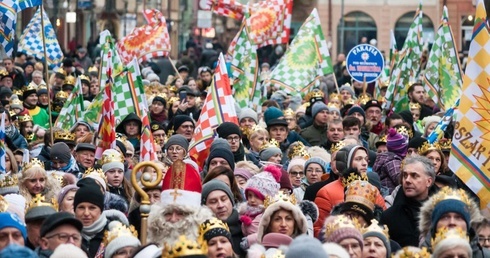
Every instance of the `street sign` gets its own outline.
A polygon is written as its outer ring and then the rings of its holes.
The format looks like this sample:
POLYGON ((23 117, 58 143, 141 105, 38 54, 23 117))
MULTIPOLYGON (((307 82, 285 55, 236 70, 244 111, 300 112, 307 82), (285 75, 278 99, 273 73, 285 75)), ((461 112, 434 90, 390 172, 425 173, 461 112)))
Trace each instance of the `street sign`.
POLYGON ((197 27, 200 28, 211 28, 212 26, 212 11, 200 10, 198 10, 197 17, 197 27))
POLYGON ((368 83, 373 82, 380 76, 383 71, 384 67, 384 59, 382 53, 375 47, 371 45, 367 44, 361 44, 354 47, 348 54, 346 60, 347 70, 351 77, 355 80, 359 82, 363 82, 364 80, 368 83))

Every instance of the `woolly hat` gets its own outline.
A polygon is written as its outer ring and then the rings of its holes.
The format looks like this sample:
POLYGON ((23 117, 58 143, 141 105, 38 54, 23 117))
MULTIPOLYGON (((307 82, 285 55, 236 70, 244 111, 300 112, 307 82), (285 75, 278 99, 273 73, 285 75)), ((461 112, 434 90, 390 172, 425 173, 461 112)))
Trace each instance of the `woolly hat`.
POLYGON ((364 150, 368 152, 364 147, 357 145, 347 145, 349 146, 345 146, 338 151, 336 155, 335 163, 337 170, 341 173, 346 169, 350 167, 352 162, 353 157, 356 151, 360 149, 364 150))
POLYGON ((301 158, 293 158, 292 161, 291 159, 287 168, 287 172, 290 173, 293 167, 298 166, 303 167, 303 171, 304 170, 306 162, 305 159, 301 158))
POLYGON ((431 218, 433 231, 431 236, 434 236, 435 232, 435 228, 437 224, 440 219, 445 213, 452 212, 459 214, 462 216, 466 223, 466 231, 469 232, 470 228, 471 216, 469 210, 464 202, 460 200, 448 198, 437 203, 434 208, 431 218))
POLYGON ((434 115, 430 116, 425 117, 422 121, 423 126, 424 124, 424 133, 426 132, 430 124, 434 123, 438 123, 441 119, 441 117, 434 115))
POLYGON ((175 115, 172 120, 169 124, 167 128, 170 130, 177 131, 178 128, 185 122, 192 122, 193 125, 196 125, 195 124, 191 117, 186 115, 175 115))
POLYGON ((87 254, 81 249, 72 244, 60 244, 54 251, 50 258, 87 258, 87 254))
MULTIPOLYGON (((7 212, 1 212, 0 215, 0 230, 4 229, 5 228, 10 227, 18 229, 21 233, 24 239, 24 241, 27 237, 27 233, 26 226, 22 219, 20 218, 15 214, 7 212)), ((0 257, 4 257, 2 256, 0 256, 0 257)))
POLYGON ((169 147, 173 145, 177 145, 183 148, 186 152, 187 153, 189 146, 189 141, 183 136, 179 134, 175 134, 170 137, 165 144, 164 149, 165 147, 165 151, 167 151, 169 147))
POLYGON ((17 215, 23 222, 24 220, 25 214, 26 200, 22 195, 18 194, 8 194, 4 196, 4 200, 8 202, 8 206, 6 212, 12 213, 17 215))
POLYGON ((290 245, 285 255, 286 258, 308 257, 309 258, 321 258, 328 257, 328 254, 324 250, 321 243, 318 239, 305 235, 300 235, 293 240, 290 245))
POLYGON ((257 112, 250 108, 242 108, 239 117, 239 123, 242 119, 246 118, 250 118, 254 120, 257 125, 258 123, 258 117, 257 112))
MULTIPOLYGON (((116 145, 119 149, 121 151, 122 155, 126 156, 126 154, 128 154, 127 146, 132 146, 132 145, 129 141, 125 141, 125 142, 129 142, 130 143, 126 145, 124 142, 118 139, 116 139, 116 145)), ((134 152, 133 153, 134 155, 134 152)))
POLYGON ((75 210, 79 204, 85 202, 91 203, 100 208, 101 211, 104 211, 104 195, 101 191, 100 186, 96 183, 94 179, 91 179, 85 178, 83 183, 79 185, 80 188, 76 191, 73 206, 75 210))
POLYGON ((273 145, 270 145, 270 146, 264 149, 259 152, 259 157, 261 161, 267 161, 272 157, 278 154, 282 154, 282 152, 280 148, 273 145))
POLYGON ((154 133, 156 131, 161 130, 165 131, 165 127, 161 123, 154 121, 150 124, 150 126, 151 132, 154 133))
POLYGON ((423 137, 418 136, 411 139, 408 144, 408 148, 413 148, 417 150, 427 141, 427 139, 423 137))
POLYGON ((112 169, 119 169, 123 171, 125 170, 124 167, 124 157, 117 151, 113 149, 106 149, 102 154, 101 162, 102 164, 102 169, 104 173, 112 169))
POLYGON ((166 100, 162 97, 158 95, 154 97, 152 101, 152 103, 156 102, 160 102, 165 108, 166 104, 166 100))
POLYGON ((373 211, 374 211, 376 199, 379 194, 378 189, 367 181, 355 180, 347 186, 345 194, 345 202, 341 204, 340 212, 343 213, 349 211, 353 211, 357 213, 363 217, 367 222, 371 221, 374 217, 373 211))
POLYGON ((352 98, 356 98, 354 97, 356 96, 353 88, 349 84, 345 84, 341 86, 339 90, 339 94, 340 93, 344 90, 346 90, 351 94, 352 98))
POLYGON ((413 116, 410 111, 411 110, 404 110, 398 113, 402 118, 402 120, 408 123, 408 124, 412 125, 414 121, 413 120, 413 116))
POLYGON ((264 121, 269 127, 269 123, 271 120, 278 119, 284 116, 283 112, 279 109, 275 107, 268 107, 266 111, 264 113, 264 121))
POLYGON ((160 248, 155 244, 147 244, 146 246, 142 247, 142 249, 136 251, 136 252, 132 258, 154 258, 161 257, 162 249, 160 248))
POLYGON ((8 246, 3 249, 0 253, 0 257, 5 258, 16 258, 20 257, 25 258, 38 258, 38 255, 33 251, 27 247, 22 246, 15 244, 9 244, 8 246))
POLYGON ((293 240, 291 237, 285 234, 279 233, 269 233, 265 235, 264 234, 262 241, 262 245, 267 248, 279 248, 279 246, 283 245, 285 246, 289 246, 293 240))
POLYGON ((218 126, 216 130, 218 137, 225 139, 229 136, 233 134, 236 134, 240 136, 241 137, 242 135, 239 126, 234 123, 230 122, 224 122, 218 126))
POLYGON ((375 237, 381 240, 387 251, 386 252, 386 258, 390 258, 391 256, 391 246, 389 237, 388 233, 388 229, 385 225, 381 226, 379 225, 377 220, 372 220, 370 226, 364 229, 363 238, 365 239, 368 237, 375 237))
POLYGON ((304 171, 306 175, 306 170, 309 165, 313 163, 319 164, 321 167, 323 171, 323 174, 328 173, 329 173, 328 168, 328 164, 322 159, 318 157, 312 157, 305 162, 304 167, 304 171))
POLYGON ((236 168, 234 171, 234 176, 238 176, 242 177, 247 180, 251 178, 253 176, 253 172, 252 174, 248 169, 242 168, 236 168))
POLYGON ((326 229, 325 238, 326 242, 330 242, 339 243, 343 240, 349 238, 354 239, 358 241, 362 251, 363 247, 363 238, 359 230, 361 226, 359 224, 356 219, 352 220, 346 216, 342 215, 338 215, 331 222, 326 225, 326 229))
POLYGON ((388 151, 389 151, 403 158, 406 156, 408 148, 408 139, 404 136, 398 133, 394 128, 390 128, 388 131, 387 139, 387 143, 386 143, 388 151))
POLYGON ((57 211, 53 206, 49 205, 42 205, 44 206, 40 206, 28 207, 25 214, 25 222, 28 223, 40 220, 44 220, 51 215, 57 213, 57 211))
POLYGON ((69 184, 62 188, 60 192, 58 194, 58 199, 57 197, 58 204, 61 204, 67 193, 71 191, 72 190, 78 190, 79 187, 77 185, 73 184, 69 184))
POLYGON ((356 105, 354 105, 348 110, 347 115, 348 116, 350 116, 357 112, 361 114, 362 115, 364 119, 364 124, 366 121, 366 115, 364 109, 363 110, 360 106, 356 105))
POLYGON ((224 148, 217 146, 219 147, 211 148, 212 149, 209 155, 206 163, 209 169, 209 165, 213 158, 219 157, 222 158, 226 160, 230 166, 231 169, 234 170, 235 166, 234 156, 230 149, 224 148))
POLYGON ((280 189, 288 189, 290 194, 291 193, 293 192, 293 187, 290 180, 289 174, 285 169, 281 169, 281 176, 279 184, 280 184, 280 189))
POLYGON ((104 258, 110 258, 120 249, 126 247, 138 247, 142 244, 137 237, 131 234, 128 228, 118 221, 111 221, 108 226, 109 231, 108 232, 108 236, 115 235, 116 237, 111 240, 106 246, 104 254, 104 258))
POLYGON ((329 111, 329 110, 326 104, 321 101, 318 101, 314 103, 312 107, 312 114, 313 120, 319 112, 324 111, 329 111))
POLYGON ((275 196, 278 192, 280 188, 279 182, 281 177, 281 171, 279 167, 272 165, 264 167, 264 171, 253 176, 248 180, 245 189, 245 197, 250 190, 259 198, 264 201, 267 196, 275 196))
POLYGON ((433 247, 432 245, 433 253, 432 257, 441 257, 442 253, 453 248, 461 247, 465 250, 468 257, 472 257, 473 251, 469 239, 465 233, 465 232, 461 231, 456 228, 447 229, 449 228, 442 228, 435 238, 432 239, 433 247))
POLYGON ((216 218, 212 218, 207 220, 202 223, 201 224, 200 230, 201 230, 200 234, 206 242, 208 242, 215 237, 219 236, 223 236, 227 238, 231 244, 232 242, 232 238, 228 225, 223 221, 216 218))
POLYGON ((13 193, 19 193, 19 191, 18 176, 15 174, 0 174, 0 186, 1 184, 0 191, 0 195, 5 195, 13 193))
POLYGON ((63 163, 69 163, 71 158, 71 151, 67 144, 63 142, 59 142, 54 144, 51 148, 50 157, 51 161, 57 160, 63 163))
POLYGON ((205 205, 208 197, 211 192, 215 191, 220 190, 227 194, 232 204, 232 206, 235 206, 234 197, 233 193, 231 191, 230 187, 227 185, 222 181, 217 179, 213 179, 202 186, 201 199, 201 205, 205 205))
POLYGON ((323 248, 327 253, 330 256, 335 256, 338 258, 350 258, 350 256, 346 250, 341 246, 339 244, 335 243, 327 242, 329 243, 323 243, 323 248))

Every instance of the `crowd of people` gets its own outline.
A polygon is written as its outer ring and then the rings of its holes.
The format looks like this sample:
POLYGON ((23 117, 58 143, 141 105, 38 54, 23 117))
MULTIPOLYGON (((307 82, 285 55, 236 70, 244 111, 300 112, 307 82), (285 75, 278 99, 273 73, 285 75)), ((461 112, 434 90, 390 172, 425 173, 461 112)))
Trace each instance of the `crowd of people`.
MULTIPOLYGON (((156 156, 155 165, 136 171, 136 186, 130 178, 139 161, 142 119, 132 112, 116 125, 117 148, 105 150, 96 161, 94 139, 98 132, 86 121, 80 120, 69 130, 51 127, 75 86, 76 78, 81 78, 83 98, 88 105, 100 90, 99 74, 100 64, 87 59, 87 49, 79 48, 75 58, 66 58, 61 69, 50 72, 47 79, 43 64, 22 53, 3 60, 0 69, 0 98, 5 127, 5 173, 0 174, 0 257, 106 257, 329 257, 348 258, 429 257, 439 258, 454 257, 490 257, 490 221, 479 209, 479 200, 448 167, 453 129, 450 125, 441 140, 431 144, 426 139, 443 116, 418 81, 408 87, 409 109, 387 115, 383 109, 385 85, 379 85, 381 94, 377 96, 360 91, 346 79, 337 91, 329 87, 314 89, 301 99, 276 88, 268 88, 268 99, 261 103, 260 111, 249 107, 237 108, 238 124, 226 121, 219 125, 204 166, 189 156, 190 145, 213 74, 216 53, 211 42, 205 45, 202 58, 197 58, 192 44, 177 63, 176 74, 161 76, 169 71, 162 66, 170 61, 162 57, 143 65, 142 70, 156 156)), ((270 63, 261 64, 261 80, 267 80, 270 63)), ((339 71, 346 69, 339 62, 339 71)))

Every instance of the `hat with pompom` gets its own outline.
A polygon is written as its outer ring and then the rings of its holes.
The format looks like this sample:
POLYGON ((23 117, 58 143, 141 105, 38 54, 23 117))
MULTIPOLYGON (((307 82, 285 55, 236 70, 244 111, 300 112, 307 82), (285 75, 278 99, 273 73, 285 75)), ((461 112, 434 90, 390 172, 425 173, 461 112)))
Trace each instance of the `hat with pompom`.
POLYGON ((245 196, 251 190, 256 196, 262 200, 265 200, 266 196, 275 196, 278 192, 280 188, 280 184, 279 184, 281 177, 282 173, 280 168, 274 165, 269 165, 264 168, 264 171, 253 176, 248 180, 245 189, 245 196))
POLYGON ((402 158, 406 156, 408 148, 408 139, 404 136, 399 133, 394 129, 390 128, 388 132, 387 139, 387 147, 388 151, 394 153, 402 158))

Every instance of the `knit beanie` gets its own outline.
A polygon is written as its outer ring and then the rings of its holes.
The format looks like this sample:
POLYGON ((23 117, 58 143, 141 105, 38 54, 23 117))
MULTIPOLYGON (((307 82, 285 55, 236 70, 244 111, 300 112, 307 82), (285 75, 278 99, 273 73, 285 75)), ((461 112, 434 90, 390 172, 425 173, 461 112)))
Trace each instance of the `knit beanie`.
POLYGON ((185 149, 186 153, 187 153, 189 146, 189 141, 183 136, 179 134, 175 134, 170 137, 165 144, 165 150, 167 151, 169 147, 173 145, 177 145, 185 149))
POLYGON ((424 124, 424 133, 426 132, 430 124, 434 123, 438 123, 441 119, 441 117, 434 115, 430 116, 425 117, 422 121, 423 126, 424 124))
POLYGON ((357 240, 363 250, 363 238, 359 230, 349 218, 343 215, 338 215, 334 220, 326 225, 327 230, 326 231, 326 239, 325 237, 326 242, 330 242, 339 243, 344 239, 351 238, 357 240))
POLYGON ((247 192, 251 191, 259 198, 264 201, 267 196, 272 197, 276 195, 280 188, 281 169, 273 165, 269 165, 264 168, 264 171, 253 176, 248 180, 245 189, 245 196, 247 196, 247 192))
POLYGON ((213 179, 202 186, 201 199, 201 205, 205 205, 208 197, 211 192, 215 191, 220 190, 227 194, 232 204, 232 206, 235 206, 234 197, 233 193, 231 191, 230 187, 227 185, 222 181, 217 179, 213 179))
POLYGON ((218 219, 214 218, 205 221, 201 224, 202 236, 205 241, 208 242, 215 237, 219 236, 223 236, 227 238, 231 244, 232 242, 232 237, 228 227, 226 223, 218 219), (215 226, 209 229, 208 230, 206 225, 211 225, 211 224, 215 226))
POLYGON ((350 85, 346 84, 345 84, 341 86, 339 90, 339 94, 340 93, 344 90, 347 90, 352 96, 352 98, 355 98, 355 93, 353 89, 350 85))
POLYGON ((230 122, 224 122, 217 127, 216 131, 218 135, 218 137, 225 139, 229 136, 233 134, 236 134, 240 136, 241 138, 241 131, 238 125, 234 123, 230 122))
POLYGON ((274 119, 277 119, 284 116, 283 112, 279 109, 275 107, 268 107, 266 111, 264 113, 264 121, 268 126, 269 124, 269 122, 274 119))
POLYGON ((293 167, 298 166, 303 167, 303 171, 304 170, 306 162, 305 159, 301 158, 293 158, 292 161, 291 159, 287 168, 288 175, 290 173, 293 167))
POLYGON ((423 137, 418 136, 411 139, 408 144, 408 148, 413 148, 417 150, 418 149, 427 141, 427 139, 423 137))
POLYGON ((102 154, 102 159, 101 159, 103 163, 102 165, 102 169, 104 173, 112 169, 121 169, 122 171, 126 170, 124 168, 124 159, 119 152, 113 149, 106 149, 102 154))
POLYGON ((25 214, 26 200, 22 195, 18 194, 8 194, 4 196, 3 196, 8 205, 6 212, 12 213, 17 215, 23 222, 24 220, 25 214))
POLYGON ((38 255, 33 251, 27 247, 18 245, 16 244, 11 244, 6 247, 0 252, 0 257, 5 258, 16 258, 20 257, 25 258, 38 258, 38 255))
POLYGON ((14 174, 8 174, 10 175, 4 174, 0 174, 0 186, 1 184, 0 191, 0 195, 13 194, 19 193, 18 175, 14 174))
POLYGON ((402 120, 406 122, 411 125, 415 122, 413 120, 413 116, 410 111, 411 110, 404 110, 398 113, 402 118, 402 120))
POLYGON ((391 246, 389 236, 383 234, 383 227, 379 226, 377 221, 373 223, 368 227, 367 227, 365 233, 364 231, 363 238, 365 239, 368 237, 375 237, 381 240, 387 251, 386 252, 386 258, 392 257, 391 256, 391 246))
POLYGON ((86 180, 85 179, 83 184, 79 185, 80 187, 75 194, 73 206, 75 210, 79 204, 83 202, 87 202, 93 204, 98 207, 99 207, 101 211, 104 211, 104 194, 101 192, 100 187, 92 178, 93 181, 86 180))
POLYGON ((314 103, 312 107, 312 114, 313 120, 319 112, 327 110, 325 111, 328 111, 329 110, 326 104, 321 101, 318 101, 314 103))
POLYGON ((321 258, 328 257, 328 255, 323 248, 321 242, 317 239, 307 235, 303 234, 295 238, 291 243, 285 255, 286 258, 308 257, 309 258, 321 258))
POLYGON ((87 258, 87 254, 81 249, 72 244, 60 244, 54 251, 50 258, 87 258))
POLYGON ((194 124, 194 122, 190 116, 186 115, 176 115, 172 120, 171 125, 173 125, 173 129, 169 124, 168 129, 172 129, 175 131, 185 122, 192 122, 193 126, 194 124))
POLYGON ((282 152, 280 148, 275 146, 270 146, 264 149, 259 152, 259 157, 261 161, 267 161, 272 157, 275 155, 280 154, 282 154, 282 152))
POLYGON ((362 115, 364 119, 364 124, 366 120, 366 115, 364 109, 363 109, 359 106, 357 105, 352 106, 349 110, 348 109, 347 116, 350 116, 357 112, 361 114, 362 115))
POLYGON ((434 237, 435 233, 435 229, 437 224, 440 219, 445 213, 452 212, 459 214, 463 217, 466 223, 466 231, 469 232, 470 228, 471 216, 466 204, 460 200, 454 199, 446 199, 437 203, 431 215, 432 227, 431 236, 434 237))
POLYGON ((279 182, 280 186, 280 189, 288 189, 290 194, 293 192, 293 187, 290 180, 289 174, 285 169, 281 169, 281 177, 279 182))
POLYGON ((61 204, 67 193, 71 191, 72 190, 77 190, 79 187, 74 184, 69 184, 62 188, 58 195, 57 201, 58 199, 58 204, 61 204))
POLYGON ((239 117, 239 123, 242 119, 246 118, 250 118, 254 120, 257 125, 258 123, 258 117, 257 112, 250 108, 242 108, 239 117))
POLYGON ((234 156, 230 149, 219 147, 215 147, 213 150, 213 147, 209 155, 206 163, 209 169, 209 165, 213 158, 219 157, 222 158, 226 160, 230 166, 231 169, 234 170, 235 166, 234 156))
POLYGON ((228 143, 226 139, 220 138, 218 137, 213 140, 213 141, 210 148, 210 152, 214 152, 212 151, 217 148, 222 148, 227 149, 231 151, 231 147, 229 143, 228 143))
MULTIPOLYGON (((117 139, 116 140, 116 145, 120 150, 123 155, 126 156, 127 152, 127 145, 123 142, 117 139)), ((128 144, 131 145, 132 147, 132 144, 128 144)), ((134 155, 134 152, 133 153, 134 155)))
POLYGON ((63 163, 69 163, 71 158, 71 151, 67 144, 63 142, 59 142, 54 144, 51 148, 50 157, 51 161, 58 160, 63 163))
MULTIPOLYGON (((22 219, 20 218, 15 214, 7 212, 0 212, 0 230, 4 229, 5 228, 10 227, 18 229, 21 233, 24 239, 24 241, 27 237, 27 233, 26 226, 22 219)), ((2 256, 0 255, 0 257, 4 257, 2 256)))
MULTIPOLYGON (((119 236, 110 241, 107 245, 105 249, 104 256, 104 258, 111 258, 117 251, 118 250, 125 247, 138 247, 142 244, 141 243, 138 238, 132 235, 130 235, 126 233, 127 234, 122 234, 119 236)), ((109 229, 109 233, 119 229, 118 228, 122 223, 118 221, 114 221, 110 223, 109 223, 108 227, 109 229)), ((126 226, 121 226, 124 227, 126 226)))
POLYGON ((242 177, 247 180, 251 178, 253 176, 253 172, 252 174, 248 169, 242 168, 236 168, 234 171, 234 176, 238 176, 242 177))
POLYGON ((386 143, 388 151, 393 153, 403 158, 406 156, 408 148, 408 139, 404 136, 398 133, 394 128, 390 128, 388 132, 387 139, 387 143, 386 143))
POLYGON ((328 173, 329 173, 328 167, 328 163, 322 159, 318 157, 312 157, 305 162, 304 167, 304 171, 306 175, 306 170, 309 165, 313 163, 319 164, 321 167, 323 171, 323 174, 328 173))
POLYGON ((289 246, 293 240, 291 237, 285 234, 279 233, 268 233, 263 236, 261 243, 264 247, 269 248, 277 248, 282 245, 285 246, 289 246))

